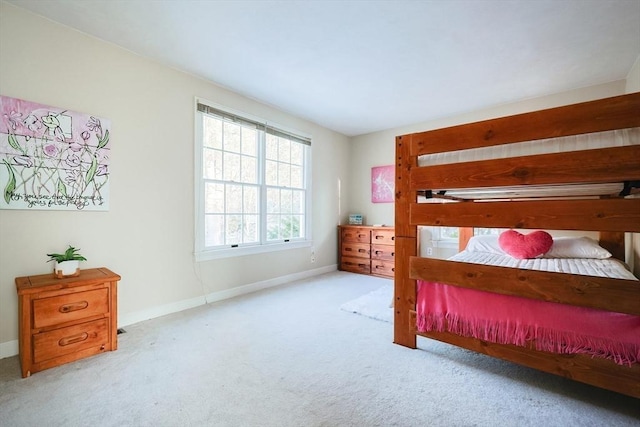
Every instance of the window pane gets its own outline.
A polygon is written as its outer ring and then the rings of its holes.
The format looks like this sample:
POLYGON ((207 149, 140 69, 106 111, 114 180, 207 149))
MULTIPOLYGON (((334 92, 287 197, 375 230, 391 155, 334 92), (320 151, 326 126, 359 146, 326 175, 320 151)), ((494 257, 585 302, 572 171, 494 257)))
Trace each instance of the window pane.
POLYGON ((304 157, 303 145, 299 143, 293 143, 292 141, 291 146, 291 163, 295 165, 299 165, 301 166, 303 165, 304 157))
POLYGON ((282 217, 281 215, 280 226, 280 230, 281 238, 286 239, 287 239, 291 238, 292 232, 292 217, 289 215, 283 215, 282 217))
POLYGON ((226 236, 225 243, 228 245, 238 244, 241 243, 242 233, 242 215, 228 215, 227 217, 226 230, 225 228, 226 236))
POLYGON ((291 236, 293 238, 300 238, 305 236, 301 227, 302 221, 304 217, 300 215, 294 215, 292 216, 291 217, 292 221, 291 236))
POLYGON ((203 146, 206 147, 221 149, 222 147, 222 122, 220 119, 214 118, 203 114, 203 146))
POLYGON ((259 229, 258 225, 259 221, 259 215, 244 215, 243 232, 243 243, 259 243, 259 235, 258 231, 259 229))
POLYGON ((205 246, 209 247, 212 246, 224 245, 224 215, 205 215, 205 228, 204 232, 205 236, 205 246))
POLYGON ((265 154, 267 159, 276 160, 278 159, 278 144, 277 137, 273 136, 274 135, 267 134, 265 138, 266 140, 266 147, 265 154))
POLYGON ((292 191, 290 190, 281 190, 280 193, 280 212, 285 213, 291 213, 292 211, 292 191))
POLYGON ((224 213, 224 184, 209 183, 205 183, 205 213, 224 213))
POLYGON ((303 188, 303 172, 301 167, 297 166, 291 166, 291 181, 290 186, 294 188, 303 188))
POLYGON ((223 137, 224 135, 223 147, 225 151, 230 151, 239 153, 241 146, 241 129, 240 125, 228 122, 224 122, 223 130, 224 132, 223 137))
POLYGON ((279 215, 267 215, 266 221, 267 225, 267 240, 270 241, 278 240, 280 236, 279 231, 279 215))
POLYGON ((243 213, 248 214, 259 214, 259 205, 258 188, 256 187, 245 186, 243 196, 243 213))
POLYGON ((221 151, 204 148, 203 151, 204 156, 203 163, 203 168, 204 178, 209 179, 218 179, 218 180, 222 178, 222 153, 221 151))
POLYGON ((304 192, 302 191, 292 191, 292 213, 303 214, 305 213, 305 201, 304 192))
POLYGON ((277 185, 278 181, 278 163, 274 161, 267 160, 265 166, 265 184, 273 186, 277 185))
POLYGON ((267 213, 280 213, 280 194, 279 189, 271 189, 267 189, 266 199, 267 201, 267 213))
POLYGON ((257 156, 257 143, 258 133, 256 129, 246 128, 246 127, 242 129, 242 143, 241 150, 242 154, 253 156, 257 156))
POLYGON ((458 239, 459 232, 459 228, 457 227, 440 227, 441 239, 458 239))
POLYGON ((242 156, 242 171, 241 169, 242 182, 247 183, 258 183, 257 164, 257 159, 253 157, 242 156))
POLYGON ((289 163, 291 158, 290 155, 291 146, 291 142, 287 139, 283 138, 279 138, 279 143, 278 158, 281 162, 285 162, 289 163))
POLYGON ((499 235, 503 229, 487 228, 474 228, 474 234, 477 235, 499 235))
POLYGON ((223 178, 225 181, 229 181, 240 182, 241 172, 240 154, 229 153, 225 152, 223 157, 224 165, 224 171, 223 178))
POLYGON ((226 193, 225 197, 226 203, 226 213, 242 213, 242 185, 230 185, 229 183, 226 187, 226 193))
POLYGON ((289 164, 282 163, 278 163, 278 185, 281 186, 286 187, 290 187, 291 185, 291 179, 290 175, 291 173, 289 164))

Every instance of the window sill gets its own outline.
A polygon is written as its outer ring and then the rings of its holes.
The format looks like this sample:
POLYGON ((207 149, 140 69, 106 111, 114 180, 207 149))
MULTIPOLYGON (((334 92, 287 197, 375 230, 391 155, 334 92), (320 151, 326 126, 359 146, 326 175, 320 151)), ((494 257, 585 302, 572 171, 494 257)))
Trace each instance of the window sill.
POLYGON ((313 242, 309 240, 302 241, 282 243, 278 243, 266 245, 261 245, 223 249, 199 251, 201 252, 195 252, 195 261, 198 262, 235 257, 274 252, 297 249, 312 246, 313 242))

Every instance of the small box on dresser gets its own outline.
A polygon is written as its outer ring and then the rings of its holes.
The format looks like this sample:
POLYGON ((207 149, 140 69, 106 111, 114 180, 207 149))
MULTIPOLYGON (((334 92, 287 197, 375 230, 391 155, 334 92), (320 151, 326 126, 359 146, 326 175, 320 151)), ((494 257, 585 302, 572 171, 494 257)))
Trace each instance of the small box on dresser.
POLYGON ((117 283, 122 277, 105 268, 80 270, 80 276, 57 279, 53 273, 33 276, 19 277, 15 279, 19 302, 19 348, 22 376, 27 377, 36 372, 104 352, 117 350, 117 283))
POLYGON ((338 229, 339 251, 339 266, 340 270, 389 278, 393 278, 394 274, 395 242, 395 235, 393 227, 341 225, 338 229))

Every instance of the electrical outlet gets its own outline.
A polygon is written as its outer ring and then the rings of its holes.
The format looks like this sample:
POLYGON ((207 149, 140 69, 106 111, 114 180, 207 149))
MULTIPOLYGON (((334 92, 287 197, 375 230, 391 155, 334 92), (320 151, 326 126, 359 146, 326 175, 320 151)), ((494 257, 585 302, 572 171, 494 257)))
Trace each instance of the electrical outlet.
POLYGON ((315 252, 313 252, 311 253, 311 257, 310 259, 311 263, 315 263, 315 252))
POLYGON ((432 256, 433 254, 433 249, 432 247, 428 247, 427 250, 427 254, 428 256, 432 256))

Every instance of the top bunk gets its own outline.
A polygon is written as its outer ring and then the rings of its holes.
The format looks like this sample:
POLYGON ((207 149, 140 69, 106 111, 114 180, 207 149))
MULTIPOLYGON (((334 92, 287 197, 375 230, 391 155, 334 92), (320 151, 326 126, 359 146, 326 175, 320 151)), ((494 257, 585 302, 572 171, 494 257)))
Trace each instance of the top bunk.
POLYGON ((397 160, 396 235, 415 236, 415 225, 470 227, 575 230, 589 230, 605 232, 640 232, 640 92, 616 97, 396 137, 399 156, 397 160), (427 201, 455 203, 418 203, 427 201))

